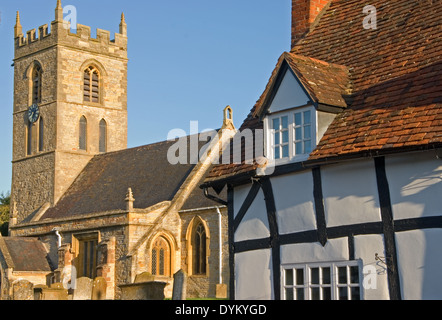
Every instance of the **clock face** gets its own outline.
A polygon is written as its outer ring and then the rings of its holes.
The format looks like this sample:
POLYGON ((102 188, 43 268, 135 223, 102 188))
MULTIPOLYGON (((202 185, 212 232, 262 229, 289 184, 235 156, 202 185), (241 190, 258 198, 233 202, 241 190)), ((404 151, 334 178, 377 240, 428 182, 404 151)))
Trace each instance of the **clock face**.
POLYGON ((29 108, 28 113, 28 118, 31 123, 35 123, 38 119, 40 115, 40 113, 39 108, 37 104, 34 104, 29 108))

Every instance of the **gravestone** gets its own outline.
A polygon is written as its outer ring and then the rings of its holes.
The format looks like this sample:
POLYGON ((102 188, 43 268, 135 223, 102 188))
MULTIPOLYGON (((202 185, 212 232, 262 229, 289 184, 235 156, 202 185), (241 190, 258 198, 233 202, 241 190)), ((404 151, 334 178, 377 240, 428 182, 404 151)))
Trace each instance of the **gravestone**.
POLYGON ((181 269, 174 276, 174 280, 173 291, 172 300, 186 300, 187 296, 187 276, 185 272, 181 269))
POLYGON ((138 283, 151 282, 155 280, 155 276, 148 272, 144 272, 136 276, 135 281, 135 283, 138 283))
POLYGON ((42 300, 49 301, 64 300, 68 300, 68 290, 64 288, 63 284, 61 283, 55 283, 50 286, 50 288, 44 289, 42 289, 42 300))
POLYGON ((106 298, 107 283, 105 279, 101 277, 97 277, 93 282, 92 293, 92 300, 105 300, 106 298))
POLYGON ((89 278, 83 277, 82 278, 76 279, 75 288, 73 295, 73 300, 91 300, 92 298, 92 294, 93 280, 89 278))
POLYGON ((26 280, 19 280, 13 284, 13 300, 20 301, 34 300, 34 292, 33 287, 34 287, 32 283, 26 280))

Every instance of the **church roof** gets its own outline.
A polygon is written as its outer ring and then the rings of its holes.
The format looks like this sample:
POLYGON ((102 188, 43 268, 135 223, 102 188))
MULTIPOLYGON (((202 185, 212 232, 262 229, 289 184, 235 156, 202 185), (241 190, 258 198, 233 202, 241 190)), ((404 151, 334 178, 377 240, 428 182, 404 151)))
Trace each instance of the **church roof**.
MULTIPOLYGON (((294 56, 302 80, 303 71, 314 61, 320 73, 322 63, 339 66, 348 70, 346 107, 338 114, 309 158, 310 161, 328 160, 372 154, 430 148, 442 146, 442 27, 440 23, 442 12, 442 1, 412 1, 402 0, 391 2, 376 0, 370 2, 377 10, 377 29, 364 30, 363 21, 366 16, 363 12, 364 3, 356 0, 332 0, 315 26, 305 37, 296 43, 290 52, 283 55, 287 60, 294 56)), ((215 166, 209 176, 208 181, 222 180, 230 176, 253 171, 257 166, 244 164, 215 166)), ((262 129, 262 122, 259 116, 263 100, 278 70, 279 60, 276 68, 263 95, 254 107, 240 129, 262 129)), ((318 92, 331 84, 314 82, 312 92, 318 92)), ((332 95, 336 98, 337 91, 333 90, 332 95)), ((331 86, 337 89, 341 84, 331 86)))
MULTIPOLYGON (((66 218, 95 213, 127 209, 125 200, 128 187, 132 189, 135 200, 133 208, 144 209, 165 201, 171 201, 186 179, 196 166, 192 164, 183 164, 173 165, 169 163, 167 156, 169 148, 177 141, 165 141, 158 143, 120 151, 97 155, 90 161, 67 191, 55 206, 47 210, 40 220, 66 218)), ((205 197, 202 190, 197 188, 185 204, 184 209, 193 209, 214 206, 214 202, 205 197)))
POLYGON ((38 239, 32 238, 8 237, 0 237, 0 249, 8 268, 12 268, 16 271, 21 271, 36 272, 40 271, 45 272, 50 272, 51 268, 47 259, 47 253, 42 243, 38 239))

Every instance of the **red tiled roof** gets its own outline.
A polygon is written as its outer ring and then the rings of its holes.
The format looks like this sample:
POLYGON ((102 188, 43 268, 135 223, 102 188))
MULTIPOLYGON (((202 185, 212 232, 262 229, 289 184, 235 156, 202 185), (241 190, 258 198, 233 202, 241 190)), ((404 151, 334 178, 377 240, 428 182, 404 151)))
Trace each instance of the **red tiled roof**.
MULTIPOLYGON (((333 0, 313 30, 295 45, 290 54, 282 55, 290 61, 291 68, 299 71, 297 75, 311 95, 320 100, 325 98, 317 92, 325 92, 325 96, 334 97, 331 101, 336 101, 336 89, 329 92, 330 82, 317 82, 309 88, 309 78, 301 79, 307 73, 315 80, 326 74, 317 69, 311 75, 307 71, 311 65, 316 66, 326 63, 334 67, 339 67, 335 72, 350 70, 347 86, 337 86, 344 91, 351 88, 351 97, 349 106, 337 116, 310 157, 311 160, 356 154, 364 152, 418 146, 442 146, 442 25, 439 20, 442 15, 442 0, 409 1, 405 0, 389 1, 373 0, 369 3, 377 8, 377 30, 364 30, 363 21, 366 16, 362 11, 366 3, 358 0, 333 0)), ((258 116, 264 98, 270 89, 279 70, 280 60, 265 91, 240 129, 251 128, 263 128, 258 116)), ((212 170, 209 179, 214 180, 240 172, 255 169, 255 166, 235 165, 223 166, 219 165, 212 170)))

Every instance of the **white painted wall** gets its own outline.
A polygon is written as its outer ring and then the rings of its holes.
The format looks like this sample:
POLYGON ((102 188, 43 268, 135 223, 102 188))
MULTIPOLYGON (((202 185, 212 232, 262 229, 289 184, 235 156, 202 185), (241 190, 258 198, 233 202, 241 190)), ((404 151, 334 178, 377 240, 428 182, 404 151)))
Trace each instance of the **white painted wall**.
POLYGON ((268 249, 236 254, 235 257, 235 300, 270 300, 274 299, 272 273, 273 271, 271 259, 272 249, 268 249))
POLYGON ((249 185, 246 185, 235 187, 234 192, 234 217, 236 217, 244 202, 247 196, 251 189, 251 184, 247 184, 249 185))
POLYGON ((310 99, 305 92, 290 70, 287 70, 285 75, 277 92, 270 106, 269 110, 271 113, 296 107, 308 105, 310 99))
POLYGON ((380 209, 375 168, 373 160, 356 161, 348 162, 343 164, 321 167, 324 202, 326 217, 327 227, 331 227, 381 221, 380 209))
POLYGON ((419 217, 438 216, 442 215, 442 161, 437 159, 434 151, 404 155, 386 157, 386 171, 390 189, 393 214, 396 220, 419 217))
POLYGON ((258 193, 254 201, 248 210, 242 221, 242 222, 235 233, 235 242, 264 238, 266 238, 270 236, 269 226, 266 207, 264 196, 262 188, 258 193))
POLYGON ((366 287, 363 288, 363 300, 389 300, 388 281, 387 270, 385 264, 375 259, 375 255, 377 254, 381 257, 385 257, 384 239, 383 235, 362 235, 354 237, 355 260, 361 259, 363 264, 363 268, 367 268, 366 287), (372 278, 372 270, 376 269, 374 276, 372 278))
POLYGON ((312 230, 316 230, 316 218, 314 208, 313 186, 312 171, 307 171, 301 173, 291 174, 273 178, 271 180, 273 188, 277 213, 278 223, 280 234, 288 234, 292 233, 312 230))
POLYGON ((340 239, 332 239, 323 247, 320 243, 316 243, 294 244, 281 246, 281 263, 284 265, 308 263, 329 262, 349 261, 348 248, 348 242, 347 238, 342 238, 340 239))
POLYGON ((441 275, 442 265, 442 256, 440 246, 442 242, 442 229, 428 229, 426 230, 419 230, 397 233, 396 237, 400 280, 403 300, 442 300, 442 279, 441 275))

